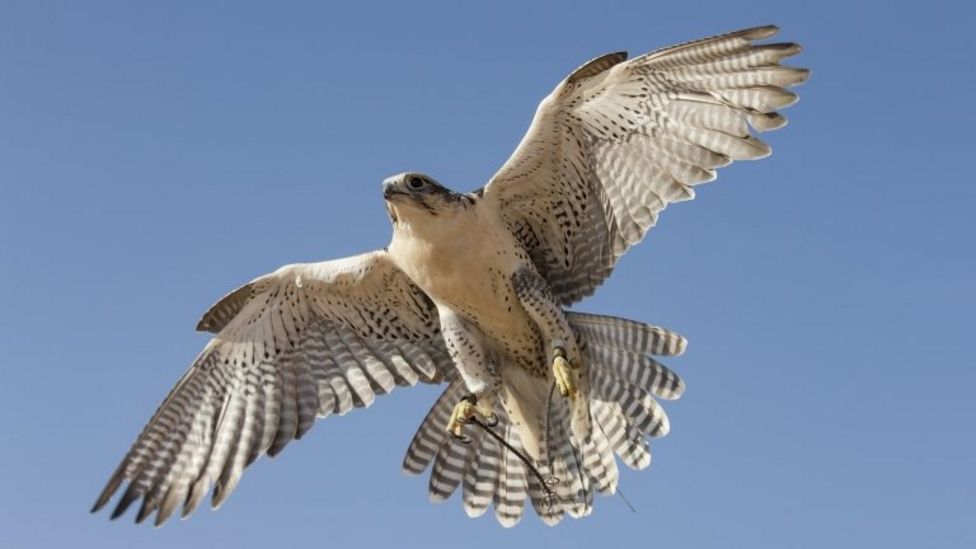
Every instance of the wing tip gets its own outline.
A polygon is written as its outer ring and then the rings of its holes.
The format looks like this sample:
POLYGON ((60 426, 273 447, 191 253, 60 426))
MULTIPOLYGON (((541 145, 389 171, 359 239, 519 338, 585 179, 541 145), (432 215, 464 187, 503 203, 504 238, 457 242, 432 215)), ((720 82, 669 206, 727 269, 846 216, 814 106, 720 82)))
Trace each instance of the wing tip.
POLYGON ((757 132, 763 132, 779 130, 788 125, 788 119, 776 112, 771 113, 756 113, 750 114, 748 118, 750 126, 757 132))
POLYGON ((103 493, 95 502, 92 506, 89 511, 92 514, 98 513, 108 502, 111 496, 107 496, 103 493))
MULTIPOLYGON (((140 524, 145 521, 145 519, 149 517, 155 509, 157 507, 154 505, 150 505, 148 498, 144 498, 141 506, 135 518, 135 524, 140 524)), ((158 527, 160 523, 158 516, 155 522, 158 527)))
POLYGON ((123 479, 122 474, 122 466, 120 466, 108 481, 90 510, 90 513, 96 513, 102 509, 112 498, 117 491, 121 484, 123 479))
POLYGON ((759 45, 755 47, 767 50, 774 50, 779 52, 781 56, 781 59, 788 58, 803 52, 803 48, 800 44, 793 42, 783 42, 779 43, 772 43, 759 45))
POLYGON ((737 32, 731 33, 735 36, 740 36, 752 40, 759 40, 769 38, 779 33, 780 29, 776 24, 768 24, 749 28, 737 32))
POLYGON ((122 516, 134 502, 143 496, 143 492, 137 489, 135 484, 130 483, 128 488, 125 492, 112 512, 110 516, 110 520, 115 520, 122 516))
POLYGON ((812 70, 808 68, 798 68, 794 68, 797 75, 797 81, 790 85, 800 85, 804 84, 808 81, 812 74, 812 70))
POLYGON ((103 500, 102 498, 99 498, 90 509, 88 513, 94 514, 99 512, 105 505, 108 501, 108 499, 103 500))

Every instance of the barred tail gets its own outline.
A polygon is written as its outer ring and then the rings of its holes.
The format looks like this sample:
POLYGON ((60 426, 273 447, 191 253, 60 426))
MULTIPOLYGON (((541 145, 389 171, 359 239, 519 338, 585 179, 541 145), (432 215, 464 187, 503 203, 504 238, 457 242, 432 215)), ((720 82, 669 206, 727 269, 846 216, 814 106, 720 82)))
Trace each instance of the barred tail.
POLYGON ((587 436, 579 437, 570 427, 570 402, 555 393, 544 411, 545 440, 539 442, 545 453, 540 460, 523 460, 527 455, 520 437, 503 410, 496 410, 500 422, 492 429, 509 444, 505 445, 474 425, 464 431, 472 441, 465 445, 447 435, 445 427, 452 409, 466 391, 461 380, 453 381, 431 408, 411 442, 403 462, 403 471, 419 475, 433 463, 428 490, 432 501, 444 501, 462 486, 462 503, 469 517, 482 516, 492 504, 498 522, 509 528, 521 520, 527 501, 546 524, 555 525, 566 515, 581 517, 591 513, 594 493, 615 494, 619 477, 614 453, 631 469, 644 469, 652 462, 648 439, 667 435, 670 423, 657 399, 677 400, 685 390, 683 382, 675 373, 649 356, 675 356, 684 352, 687 340, 670 330, 620 318, 566 311, 566 315, 583 349, 589 380, 589 404, 592 427, 587 436))

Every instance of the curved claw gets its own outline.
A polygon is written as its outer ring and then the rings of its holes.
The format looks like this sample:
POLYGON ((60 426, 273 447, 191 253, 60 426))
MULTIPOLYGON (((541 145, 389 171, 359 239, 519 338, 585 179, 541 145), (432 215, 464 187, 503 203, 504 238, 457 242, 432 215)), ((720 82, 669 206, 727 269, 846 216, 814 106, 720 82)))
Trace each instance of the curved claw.
POLYGON ((488 416, 484 418, 483 424, 487 427, 494 427, 498 425, 499 421, 498 416, 492 412, 488 416))
POLYGON ((463 434, 457 435, 450 431, 450 436, 456 441, 462 444, 468 445, 472 442, 471 438, 463 434))
POLYGON ((456 440, 466 439, 462 432, 463 425, 472 421, 480 423, 483 421, 491 422, 489 426, 494 426, 497 422, 497 418, 494 413, 483 411, 475 404, 476 400, 472 398, 464 398, 454 408, 447 426, 448 431, 456 440))

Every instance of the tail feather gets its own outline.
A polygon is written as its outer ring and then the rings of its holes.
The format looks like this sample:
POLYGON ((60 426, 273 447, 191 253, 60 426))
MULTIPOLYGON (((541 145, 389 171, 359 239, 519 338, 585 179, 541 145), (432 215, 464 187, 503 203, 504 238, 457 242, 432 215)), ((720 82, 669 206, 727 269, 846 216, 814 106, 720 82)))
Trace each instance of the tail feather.
MULTIPOLYGON (((527 495, 527 481, 524 463, 510 450, 502 447, 501 452, 502 459, 499 464, 499 475, 493 500, 496 518, 503 527, 514 527, 521 519, 527 495)), ((510 424, 505 424, 502 430, 505 440, 517 448, 520 444, 520 438, 510 424)))
POLYGON ((588 515, 592 509, 592 491, 590 487, 590 479, 581 454, 582 443, 577 438, 571 425, 572 407, 569 401, 565 399, 554 400, 551 421, 552 428, 550 434, 552 450, 552 455, 546 455, 547 463, 551 464, 553 474, 557 482, 553 488, 558 502, 570 516, 577 518, 588 515))
MULTIPOLYGON (((451 410, 465 392, 463 382, 455 379, 448 387, 428 413, 414 437, 405 457, 403 468, 406 473, 419 474, 433 463, 428 488, 429 499, 436 502, 446 500, 463 484, 462 499, 465 512, 472 517, 481 516, 493 503, 497 520, 505 527, 512 527, 522 519, 527 498, 531 499, 534 506, 547 523, 553 524, 561 520, 563 512, 558 507, 546 509, 545 492, 518 455, 472 424, 464 431, 469 440, 467 444, 448 436, 445 429, 451 410)), ((525 455, 525 450, 511 420, 502 409, 497 409, 498 424, 493 429, 516 450, 525 455)))
POLYGON ((454 407, 463 394, 464 386, 460 380, 453 381, 436 401, 422 422, 414 436, 408 448, 402 466, 405 473, 420 474, 428 467, 439 451, 444 440, 447 436, 446 426, 454 407))
POLYGON ((408 449, 403 464, 404 472, 419 474, 433 463, 428 492, 433 501, 446 500, 461 485, 464 511, 471 517, 482 516, 492 504, 497 521, 507 528, 520 522, 527 500, 545 524, 556 525, 568 514, 576 519, 592 512, 593 493, 615 494, 620 475, 614 453, 631 469, 640 470, 649 466, 652 458, 647 439, 666 435, 670 428, 668 417, 656 399, 675 400, 682 395, 685 385, 677 374, 647 355, 675 356, 685 351, 687 340, 671 330, 634 321, 598 315, 565 312, 584 354, 587 375, 582 384, 584 390, 575 402, 556 395, 547 406, 536 401, 549 390, 550 379, 538 379, 504 368, 503 382, 519 385, 509 389, 510 398, 518 399, 517 418, 509 418, 504 405, 494 408, 499 421, 493 431, 530 460, 531 466, 484 431, 472 425, 464 431, 471 441, 467 446, 447 436, 445 428, 452 409, 466 391, 461 380, 452 381, 424 419, 408 449), (525 433, 526 414, 535 415, 531 434, 525 433), (520 402, 531 396, 532 403, 520 402), (586 417, 580 422, 580 409, 586 417))
POLYGON ((591 490, 603 494, 607 494, 610 488, 610 476, 604 461, 591 436, 583 441, 581 455, 584 470, 589 480, 591 490))
POLYGON ((598 423, 597 426, 591 433, 592 448, 588 451, 596 454, 599 458, 603 469, 590 469, 595 472, 594 477, 594 484, 597 490, 602 494, 611 495, 615 493, 619 478, 619 474, 613 450, 607 437, 598 423))
POLYGON ((564 513, 561 506, 557 505, 553 499, 548 497, 547 489, 551 489, 547 486, 544 486, 535 475, 530 474, 528 478, 529 486, 529 495, 535 512, 546 525, 553 526, 561 522, 564 517, 564 513))
POLYGON ((470 518, 478 517, 485 513, 492 501, 495 488, 497 484, 499 457, 499 444, 489 436, 479 436, 474 442, 467 469, 465 473, 463 496, 463 507, 470 518))
POLYGON ((597 398, 601 398, 606 401, 615 403, 619 406, 628 427, 652 438, 656 438, 666 435, 670 428, 669 421, 663 409, 652 397, 637 387, 623 383, 599 370, 595 370, 590 373, 594 378, 597 398))
POLYGON ((429 481, 429 498, 435 502, 443 501, 450 497, 463 480, 468 462, 469 452, 469 445, 452 441, 443 444, 435 459, 429 481))
POLYGON ((680 377, 668 368, 649 356, 599 344, 588 344, 586 352, 589 363, 599 363, 605 366, 605 371, 617 378, 665 400, 676 400, 683 394, 685 387, 680 377))
POLYGON ((615 452, 628 467, 634 470, 641 470, 649 466, 651 462, 651 454, 649 446, 644 437, 639 433, 629 429, 618 404, 595 401, 591 405, 596 422, 606 435, 615 452))
POLYGON ((683 353, 687 346, 687 339, 668 329, 622 318, 594 314, 565 311, 566 318, 576 332, 588 342, 641 354, 650 354, 658 356, 677 356, 683 353))

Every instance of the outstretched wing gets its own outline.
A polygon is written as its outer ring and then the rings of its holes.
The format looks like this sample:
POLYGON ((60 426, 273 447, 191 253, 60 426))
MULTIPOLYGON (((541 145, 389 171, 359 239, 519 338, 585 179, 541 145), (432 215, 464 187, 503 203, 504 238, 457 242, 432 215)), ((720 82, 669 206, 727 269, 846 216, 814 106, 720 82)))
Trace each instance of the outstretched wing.
POLYGON ((449 373, 451 364, 440 337, 438 316, 431 300, 394 265, 384 251, 378 251, 358 256, 319 263, 290 265, 255 280, 223 298, 204 315, 197 328, 216 334, 149 421, 94 505, 93 512, 104 506, 124 481, 129 483, 111 518, 119 517, 135 500, 143 499, 137 523, 156 511, 156 525, 163 523, 177 506, 182 505, 184 517, 193 511, 213 484, 213 507, 217 506, 235 489, 244 468, 264 453, 275 456, 290 440, 299 438, 312 426, 314 419, 371 405, 376 395, 390 392, 396 385, 413 385, 418 381, 439 382, 449 373))
POLYGON ((626 53, 612 53, 593 60, 573 72, 541 104, 519 147, 482 191, 529 253, 562 304, 567 305, 589 295, 609 276, 618 258, 641 239, 668 203, 692 199, 695 185, 715 179, 715 169, 736 160, 761 158, 770 154, 769 147, 751 134, 783 127, 787 121, 776 111, 793 103, 797 96, 784 88, 805 82, 809 71, 778 64, 801 49, 793 43, 754 44, 777 33, 776 26, 754 28, 671 47, 626 61, 626 53))

